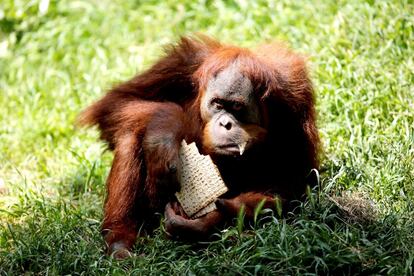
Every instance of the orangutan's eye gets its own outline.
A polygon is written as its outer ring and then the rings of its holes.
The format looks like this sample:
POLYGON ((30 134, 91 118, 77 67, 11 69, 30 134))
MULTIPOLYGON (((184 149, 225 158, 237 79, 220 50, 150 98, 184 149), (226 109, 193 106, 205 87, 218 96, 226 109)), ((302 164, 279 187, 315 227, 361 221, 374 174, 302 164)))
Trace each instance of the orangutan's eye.
POLYGON ((213 99, 211 103, 211 105, 212 105, 214 109, 219 110, 220 110, 224 109, 224 105, 222 101, 219 99, 213 99))
POLYGON ((244 107, 244 105, 242 103, 236 102, 234 103, 233 104, 232 109, 235 111, 241 111, 244 107))

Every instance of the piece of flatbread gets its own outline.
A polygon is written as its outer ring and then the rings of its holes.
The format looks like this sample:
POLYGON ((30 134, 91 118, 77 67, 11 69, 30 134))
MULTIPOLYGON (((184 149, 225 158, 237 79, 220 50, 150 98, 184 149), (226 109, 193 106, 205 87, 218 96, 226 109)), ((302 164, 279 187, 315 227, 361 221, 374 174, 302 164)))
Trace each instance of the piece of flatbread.
POLYGON ((179 177, 181 186, 181 190, 175 194, 182 207, 187 215, 192 218, 197 218, 217 209, 214 201, 228 190, 217 168, 214 164, 209 156, 202 155, 199 153, 195 143, 188 144, 183 140, 181 144, 180 155, 181 165, 179 171, 179 177))

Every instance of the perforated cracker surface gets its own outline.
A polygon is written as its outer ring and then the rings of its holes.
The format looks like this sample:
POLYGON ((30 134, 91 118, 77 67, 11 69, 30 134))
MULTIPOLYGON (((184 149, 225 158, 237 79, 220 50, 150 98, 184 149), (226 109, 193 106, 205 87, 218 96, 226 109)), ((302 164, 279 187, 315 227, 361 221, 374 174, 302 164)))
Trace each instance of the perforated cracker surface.
POLYGON ((194 218, 204 215, 216 209, 214 201, 228 190, 223 181, 217 168, 214 164, 209 156, 204 156, 199 153, 195 143, 187 145, 185 141, 182 141, 180 152, 181 165, 179 178, 180 177, 181 190, 175 194, 177 198, 187 215, 194 218))

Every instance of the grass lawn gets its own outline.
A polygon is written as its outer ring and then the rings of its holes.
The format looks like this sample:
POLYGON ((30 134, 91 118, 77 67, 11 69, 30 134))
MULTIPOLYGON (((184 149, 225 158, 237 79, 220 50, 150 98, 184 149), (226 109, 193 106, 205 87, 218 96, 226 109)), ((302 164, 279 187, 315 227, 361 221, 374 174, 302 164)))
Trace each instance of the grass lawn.
POLYGON ((412 1, 216 1, 146 1, 106 0, 72 1, 2 0, 0 6, 0 275, 42 274, 164 274, 242 274, 246 275, 327 274, 376 274, 409 275, 414 273, 414 5, 412 1), (77 129, 74 125, 76 116, 87 105, 101 96, 112 84, 129 78, 150 65, 162 52, 162 46, 194 32, 202 32, 236 45, 251 46, 270 40, 285 40, 292 48, 309 56, 311 70, 316 89, 320 131, 324 148, 321 176, 322 191, 314 191, 295 217, 259 221, 253 226, 244 230, 236 225, 224 231, 213 243, 187 244, 167 240, 160 229, 153 237, 141 239, 134 252, 138 257, 119 262, 104 256, 102 239, 99 232, 105 189, 105 181, 113 156, 98 139, 96 130, 77 129))

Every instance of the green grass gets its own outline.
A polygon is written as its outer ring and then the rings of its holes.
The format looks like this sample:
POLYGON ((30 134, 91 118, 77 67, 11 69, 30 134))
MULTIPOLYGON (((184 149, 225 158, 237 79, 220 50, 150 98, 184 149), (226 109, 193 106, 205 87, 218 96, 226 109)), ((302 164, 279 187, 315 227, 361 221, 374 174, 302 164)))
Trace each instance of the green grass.
POLYGON ((411 275, 414 269, 414 6, 412 1, 199 1, 95 1, 51 1, 46 10, 39 9, 39 0, 21 1, 3 0, 0 5, 0 182, 6 187, 0 190, 0 274, 19 275, 28 272, 35 274, 171 274, 265 274, 274 275, 297 274, 373 274, 411 275), (138 257, 122 262, 114 261, 103 255, 103 241, 99 233, 105 189, 104 185, 112 157, 97 140, 98 134, 93 130, 76 129, 73 124, 78 113, 114 83, 127 79, 150 65, 162 52, 162 45, 175 41, 180 35, 202 32, 236 45, 251 46, 270 40, 285 40, 293 49, 308 54, 317 94, 320 132, 324 146, 322 181, 323 189, 319 195, 314 191, 295 217, 284 220, 268 219, 240 232, 241 224, 236 224, 218 236, 216 241, 203 244, 186 244, 166 240, 160 229, 153 237, 141 240, 135 251, 138 257), (370 202, 376 206, 376 216, 353 217, 342 197, 349 198, 364 196, 363 215, 370 202))

